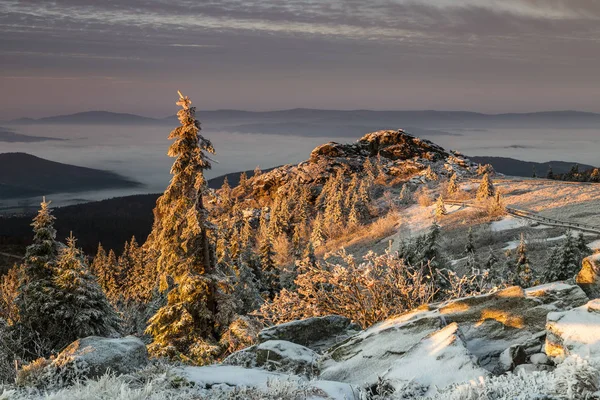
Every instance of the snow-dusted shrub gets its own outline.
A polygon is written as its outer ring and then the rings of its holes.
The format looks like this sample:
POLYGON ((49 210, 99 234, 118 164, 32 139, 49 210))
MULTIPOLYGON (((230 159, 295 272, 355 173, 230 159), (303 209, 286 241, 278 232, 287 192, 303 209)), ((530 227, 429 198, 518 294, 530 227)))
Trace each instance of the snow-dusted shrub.
POLYGON ((567 399, 582 400, 596 398, 592 396, 600 389, 600 371, 593 366, 588 361, 576 356, 571 356, 558 366, 555 373, 556 377, 555 381, 556 387, 556 393, 562 398, 567 399))
POLYGON ((457 385, 442 390, 436 395, 435 399, 444 400, 523 400, 540 399, 549 398, 542 395, 553 393, 553 373, 545 372, 535 372, 514 374, 510 373, 505 375, 482 378, 477 382, 470 382, 457 385))
POLYGON ((382 255, 376 255, 372 252, 366 255, 363 263, 359 263, 353 256, 341 251, 335 255, 343 260, 341 264, 324 263, 305 263, 300 266, 300 273, 295 281, 296 288, 295 292, 283 291, 276 296, 273 301, 264 304, 261 308, 261 314, 268 323, 280 323, 311 316, 342 315, 366 327, 392 316, 417 307, 432 300, 436 291, 433 280, 426 278, 432 272, 426 267, 410 267, 395 253, 388 252, 382 255))

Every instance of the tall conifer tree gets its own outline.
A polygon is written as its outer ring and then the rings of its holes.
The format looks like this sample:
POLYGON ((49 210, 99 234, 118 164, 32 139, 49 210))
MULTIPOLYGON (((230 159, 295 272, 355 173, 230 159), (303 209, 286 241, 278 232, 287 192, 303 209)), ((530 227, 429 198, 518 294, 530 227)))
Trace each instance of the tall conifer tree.
POLYGON ((222 351, 218 342, 233 316, 231 302, 226 294, 228 285, 218 277, 214 249, 209 238, 211 227, 203 201, 207 188, 204 171, 212 166, 206 153, 215 153, 212 144, 200 134, 200 124, 195 115, 195 107, 191 107, 190 99, 180 94, 178 117, 181 125, 172 131, 168 138, 174 140, 169 149, 168 155, 175 158, 171 171, 172 179, 164 194, 158 199, 154 214, 154 225, 147 244, 157 255, 156 266, 158 273, 162 276, 161 289, 166 290, 170 281, 174 284, 167 297, 167 303, 150 319, 147 331, 155 340, 149 347, 150 352, 155 355, 176 358, 189 362, 200 364, 212 362, 222 351))

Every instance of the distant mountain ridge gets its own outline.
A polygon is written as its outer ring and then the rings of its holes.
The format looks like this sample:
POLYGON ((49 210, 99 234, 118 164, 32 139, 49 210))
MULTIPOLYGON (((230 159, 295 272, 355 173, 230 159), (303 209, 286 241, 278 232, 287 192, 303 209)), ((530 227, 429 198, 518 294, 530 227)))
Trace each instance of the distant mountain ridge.
MULTIPOLYGON (((221 110, 206 111, 198 110, 200 121, 232 127, 240 126, 240 131, 260 130, 262 125, 265 130, 281 130, 281 123, 299 123, 324 127, 342 125, 376 126, 390 128, 406 127, 431 128, 453 127, 458 128, 498 127, 559 126, 586 127, 600 125, 600 114, 591 112, 569 111, 556 111, 521 113, 488 114, 464 111, 438 111, 432 110, 400 111, 344 110, 297 109, 266 111, 221 110)), ((171 125, 177 122, 175 115, 164 118, 152 118, 134 114, 103 111, 88 111, 79 113, 34 119, 30 118, 22 118, 5 122, 10 124, 150 124, 171 125)))
POLYGON ((65 164, 47 160, 25 153, 0 153, 0 200, 38 196, 64 192, 79 192, 89 190, 97 190, 111 188, 123 188, 140 186, 141 184, 130 179, 113 172, 65 164))

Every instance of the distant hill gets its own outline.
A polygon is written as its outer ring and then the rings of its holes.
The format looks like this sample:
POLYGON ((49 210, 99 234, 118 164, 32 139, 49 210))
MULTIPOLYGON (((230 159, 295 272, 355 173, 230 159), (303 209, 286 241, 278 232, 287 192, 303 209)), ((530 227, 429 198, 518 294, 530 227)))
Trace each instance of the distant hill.
POLYGON ((47 195, 52 193, 67 192, 77 192, 113 188, 125 188, 138 186, 141 184, 113 172, 70 165, 47 160, 25 153, 1 153, 0 158, 0 199, 5 199, 47 195))
POLYGON ((119 113, 104 111, 91 111, 72 114, 47 117, 35 119, 29 118, 24 118, 8 121, 12 124, 94 124, 118 125, 127 124, 153 124, 160 123, 161 120, 127 113, 119 113))
POLYGON ((31 136, 17 133, 11 130, 6 128, 0 127, 0 142, 15 143, 26 143, 48 141, 60 141, 65 139, 60 139, 47 137, 35 136, 31 136))
MULTIPOLYGON (((479 164, 491 164, 497 172, 512 176, 532 177, 534 168, 538 177, 545 177, 551 165, 554 174, 561 174, 569 172, 573 166, 578 163, 573 162, 557 161, 551 161, 542 163, 518 160, 513 158, 480 156, 468 157, 473 162, 479 164)), ((579 164, 580 170, 586 170, 595 168, 594 166, 583 164, 579 164)))
MULTIPOLYGON (((507 128, 516 127, 597 127, 600 123, 600 114, 574 111, 557 111, 525 113, 488 114, 460 111, 436 111, 432 110, 412 111, 335 110, 299 109, 259 112, 232 110, 197 111, 201 122, 231 128, 238 126, 238 130, 246 132, 281 133, 290 130, 296 131, 288 134, 308 135, 316 128, 331 135, 342 136, 347 132, 342 128, 341 134, 339 127, 348 126, 350 131, 360 129, 360 134, 379 128, 385 129, 407 127, 445 129, 453 128, 458 129, 486 128, 503 127, 507 128)), ((101 111, 91 111, 74 114, 55 116, 36 119, 26 117, 8 122, 12 124, 128 124, 177 125, 177 119, 175 115, 164 118, 151 118, 132 114, 101 111)))

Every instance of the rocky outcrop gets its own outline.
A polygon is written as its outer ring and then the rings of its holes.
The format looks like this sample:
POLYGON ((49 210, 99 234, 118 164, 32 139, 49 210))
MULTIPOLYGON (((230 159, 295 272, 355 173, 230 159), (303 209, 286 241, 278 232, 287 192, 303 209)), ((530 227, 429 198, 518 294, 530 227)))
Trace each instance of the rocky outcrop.
POLYGON ((557 283, 532 288, 525 291, 518 287, 511 287, 492 294, 464 298, 425 306, 402 315, 379 323, 329 350, 325 353, 320 365, 322 377, 363 386, 372 386, 399 360, 425 337, 450 324, 456 324, 465 348, 477 359, 477 364, 491 372, 502 373, 528 361, 529 357, 541 351, 546 332, 546 317, 550 312, 577 307, 589 300, 577 285, 557 283), (500 366, 500 355, 511 347, 509 365, 500 366))
POLYGON ((449 152, 432 142, 411 135, 402 130, 385 130, 367 134, 355 143, 345 144, 330 142, 319 146, 312 151, 310 159, 297 165, 286 165, 252 178, 249 182, 255 197, 275 192, 283 185, 293 180, 297 181, 302 184, 322 185, 331 175, 340 170, 348 174, 362 171, 366 158, 372 158, 378 162, 383 170, 390 176, 410 178, 431 166, 437 174, 449 175, 455 172, 459 175, 470 175, 475 173, 474 165, 458 153, 449 152))
POLYGON ((304 320, 290 322, 263 329, 259 334, 258 340, 262 343, 268 341, 276 340, 287 341, 301 345, 316 351, 322 351, 340 342, 357 333, 360 329, 359 325, 354 324, 347 318, 340 316, 332 315, 330 316, 309 318, 304 320))
POLYGON ((559 362, 571 355, 577 355, 582 358, 600 361, 600 299, 595 299, 582 306, 568 311, 550 313, 547 318, 545 352, 548 356, 559 362))
POLYGON ((280 340, 270 340, 250 347, 232 354, 225 359, 223 364, 228 365, 242 366, 248 368, 259 368, 274 371, 288 373, 310 377, 318 375, 318 363, 319 355, 313 351, 301 345, 286 341, 280 340))
POLYGON ((460 336, 459 328, 455 322, 431 334, 424 338, 393 362, 389 369, 383 374, 382 379, 387 385, 396 391, 400 390, 410 384, 422 387, 422 397, 429 397, 436 393, 438 388, 443 388, 456 383, 472 381, 477 381, 482 377, 489 375, 488 371, 478 366, 476 358, 469 352, 460 336))
POLYGON ((584 291, 590 299, 600 298, 600 253, 585 258, 582 264, 582 268, 576 277, 576 282, 584 291))

